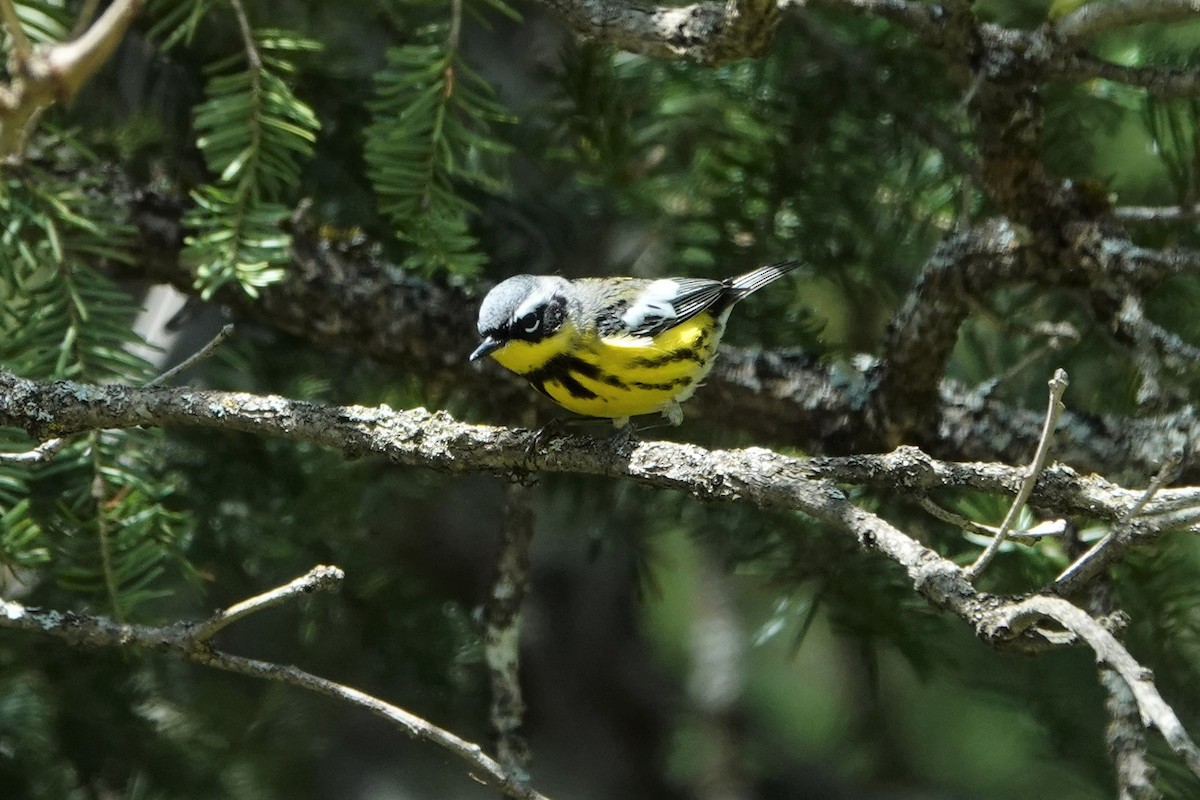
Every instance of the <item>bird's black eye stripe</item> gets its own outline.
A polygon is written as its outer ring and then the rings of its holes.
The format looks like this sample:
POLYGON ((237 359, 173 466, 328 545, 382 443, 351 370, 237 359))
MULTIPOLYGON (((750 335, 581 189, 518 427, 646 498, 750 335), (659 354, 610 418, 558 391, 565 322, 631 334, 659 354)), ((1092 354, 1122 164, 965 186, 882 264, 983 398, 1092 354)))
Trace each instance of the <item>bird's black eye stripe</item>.
POLYGON ((514 319, 509 323, 508 328, 510 338, 536 342, 555 333, 564 323, 566 316, 566 300, 560 295, 556 295, 547 302, 514 319))
POLYGON ((514 322, 514 325, 519 332, 530 334, 537 332, 541 325, 542 321, 540 314, 536 311, 525 315, 514 322))

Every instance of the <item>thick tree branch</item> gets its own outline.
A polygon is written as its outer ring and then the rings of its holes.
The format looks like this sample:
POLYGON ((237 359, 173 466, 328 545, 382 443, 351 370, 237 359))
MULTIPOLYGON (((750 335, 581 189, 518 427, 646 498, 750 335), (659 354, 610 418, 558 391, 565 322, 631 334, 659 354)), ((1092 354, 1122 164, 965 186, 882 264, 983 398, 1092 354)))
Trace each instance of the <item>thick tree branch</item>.
MULTIPOLYGON (((298 440, 333 448, 352 458, 377 453, 399 464, 456 472, 484 472, 510 477, 541 471, 626 477, 658 488, 676 488, 707 500, 750 500, 761 505, 791 508, 819 516, 844 513, 841 492, 825 493, 834 482, 925 493, 938 489, 972 489, 1015 496, 1024 479, 1024 470, 993 463, 940 462, 909 446, 884 455, 805 458, 783 456, 761 448, 725 451, 667 442, 635 442, 613 451, 606 441, 583 436, 553 437, 537 448, 537 434, 527 430, 462 424, 444 412, 351 406, 333 407, 274 396, 180 388, 95 386, 66 382, 40 383, 0 372, 0 426, 20 427, 37 439, 108 428, 185 426, 241 431, 298 440)), ((1121 521, 1143 496, 1143 492, 1123 488, 1095 475, 1084 477, 1067 467, 1056 465, 1043 469, 1030 494, 1030 504, 1108 521, 1121 521)), ((1163 488, 1143 507, 1136 536, 1152 536, 1181 525, 1179 516, 1200 506, 1200 488, 1163 488)), ((1200 533, 1200 522, 1184 522, 1183 528, 1200 533)))
MULTIPOLYGON (((954 330, 928 309, 913 309, 909 322, 897 323, 889 347, 912 349, 906 362, 900 360, 886 373, 849 364, 827 364, 809 355, 724 347, 704 387, 685 405, 685 414, 735 427, 762 440, 799 446, 809 451, 836 454, 891 449, 898 441, 889 416, 874 409, 890 407, 932 420, 911 439, 938 457, 959 460, 1024 461, 1038 440, 1041 413, 1012 407, 939 378, 944 367, 928 362, 924 350, 949 354, 944 341, 954 330), (890 382, 890 388, 868 401, 874 386, 890 382), (923 409, 910 394, 928 398, 923 409)), ((285 282, 262 288, 256 302, 235 288, 219 291, 217 298, 245 317, 329 347, 351 350, 420 378, 432 396, 460 390, 487 407, 491 420, 525 423, 530 407, 551 410, 523 381, 493 364, 467 365, 464 358, 477 344, 474 327, 478 301, 457 289, 399 272, 368 245, 347 247, 323 238, 301 209, 292 221, 293 262, 285 282)), ((1186 409, 1157 417, 1131 418, 1065 413, 1058 440, 1060 458, 1082 470, 1120 477, 1153 474, 1179 438, 1200 435, 1200 414, 1186 409)), ((997 221, 947 243, 926 269, 948 273, 927 282, 957 288, 955 255, 965 261, 966 287, 1003 286, 1009 280, 1054 280, 1013 228, 997 221)), ((150 276, 193 294, 193 277, 179 262, 181 205, 174 197, 114 188, 115 201, 130 204, 143 238, 144 265, 150 276)), ((1187 250, 1154 251, 1115 238, 1102 245, 1106 273, 1149 287, 1173 275, 1200 272, 1200 255, 1187 250)), ((1190 451, 1184 461, 1184 477, 1200 473, 1200 465, 1190 451)), ((935 290, 919 288, 935 306, 944 303, 935 290)), ((951 297, 942 311, 965 307, 963 299, 951 297)))
POLYGON ((890 323, 883 356, 873 378, 870 406, 890 446, 909 440, 913 431, 928 427, 934 421, 940 384, 960 327, 970 311, 969 301, 1001 286, 1047 272, 1036 252, 1012 225, 999 221, 953 236, 942 243, 927 262, 920 279, 890 323))
MULTIPOLYGON (((184 389, 95 387, 64 382, 40 384, 0 372, 0 425, 20 426, 35 436, 62 435, 88 429, 153 425, 200 426, 287 437, 332 447, 353 458, 376 452, 397 463, 458 472, 487 472, 511 477, 541 471, 622 477, 653 487, 678 490, 704 500, 738 501, 801 511, 855 539, 863 549, 888 558, 906 571, 916 590, 934 606, 960 617, 991 643, 1034 650, 1063 643, 1060 636, 1040 630, 1037 622, 1052 619, 1093 648, 1098 658, 1112 665, 1132 689, 1145 725, 1156 727, 1192 770, 1200 774, 1195 748, 1141 666, 1091 616, 1062 599, 1044 595, 1021 600, 977 592, 959 567, 873 513, 855 505, 834 481, 882 484, 900 492, 958 485, 1014 493, 1022 480, 1019 470, 995 464, 973 465, 937 463, 910 449, 883 456, 836 459, 789 458, 758 448, 736 451, 709 451, 696 446, 658 442, 628 442, 615 446, 609 441, 576 436, 554 437, 536 447, 536 435, 528 431, 461 424, 446 414, 361 407, 333 408, 276 397, 184 389)), ((1120 518, 1143 494, 1113 486, 1097 477, 1083 478, 1062 466, 1045 469, 1032 490, 1032 502, 1102 518, 1120 518)), ((1197 489, 1163 489, 1146 506, 1170 522, 1170 512, 1197 505, 1197 489)), ((369 705, 354 692, 286 669, 282 679, 369 705)), ((256 662, 195 659, 257 676, 267 669, 256 662)), ((110 639, 121 640, 131 629, 110 623, 110 639)), ((1161 533, 1154 517, 1147 517, 1146 530, 1161 533)), ((170 636, 159 645, 172 649, 170 636)), ((1199 519, 1189 529, 1200 532, 1199 519)))
POLYGON ((295 667, 236 656, 214 648, 210 639, 227 625, 246 616, 308 594, 335 589, 345 575, 337 567, 320 566, 288 584, 242 602, 199 624, 183 622, 159 626, 126 625, 101 617, 31 608, 0 599, 0 628, 50 635, 74 646, 91 648, 106 647, 145 649, 182 656, 187 660, 217 669, 304 688, 363 709, 386 720, 406 734, 438 745, 465 761, 473 777, 495 787, 511 800, 548 800, 543 795, 528 787, 523 780, 486 755, 481 748, 403 709, 352 688, 312 674, 295 667))

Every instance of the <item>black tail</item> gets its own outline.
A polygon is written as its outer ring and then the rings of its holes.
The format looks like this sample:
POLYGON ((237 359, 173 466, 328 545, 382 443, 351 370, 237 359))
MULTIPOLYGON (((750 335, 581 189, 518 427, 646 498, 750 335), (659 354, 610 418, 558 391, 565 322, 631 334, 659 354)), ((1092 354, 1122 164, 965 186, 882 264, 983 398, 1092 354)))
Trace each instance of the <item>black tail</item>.
POLYGON ((725 282, 733 295, 730 302, 737 302, 787 274, 802 264, 796 260, 790 260, 764 266, 739 276, 729 279, 725 282))

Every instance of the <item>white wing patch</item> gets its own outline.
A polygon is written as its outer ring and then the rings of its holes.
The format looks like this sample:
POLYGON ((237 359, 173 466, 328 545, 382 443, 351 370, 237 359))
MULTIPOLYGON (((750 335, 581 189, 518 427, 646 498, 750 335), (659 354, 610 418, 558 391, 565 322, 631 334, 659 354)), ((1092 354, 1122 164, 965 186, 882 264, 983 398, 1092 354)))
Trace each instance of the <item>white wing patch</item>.
POLYGON ((627 330, 634 331, 650 327, 657 327, 676 318, 677 313, 673 303, 679 297, 679 283, 671 279, 660 279, 649 284, 635 299, 622 316, 622 323, 627 330))

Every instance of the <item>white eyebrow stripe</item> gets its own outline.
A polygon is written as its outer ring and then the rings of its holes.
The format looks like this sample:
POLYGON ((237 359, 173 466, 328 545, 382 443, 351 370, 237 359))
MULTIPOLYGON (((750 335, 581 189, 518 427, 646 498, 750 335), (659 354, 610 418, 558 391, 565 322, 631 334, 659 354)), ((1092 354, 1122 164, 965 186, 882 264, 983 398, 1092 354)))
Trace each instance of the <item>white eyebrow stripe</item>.
POLYGON ((512 321, 518 320, 527 315, 548 304, 554 295, 554 286, 543 285, 536 291, 531 293, 513 312, 512 321))
POLYGON ((646 286, 636 297, 622 316, 622 322, 627 330, 636 330, 644 326, 652 320, 656 322, 675 318, 677 314, 673 302, 678 296, 679 288, 677 281, 670 279, 659 279, 646 286))

